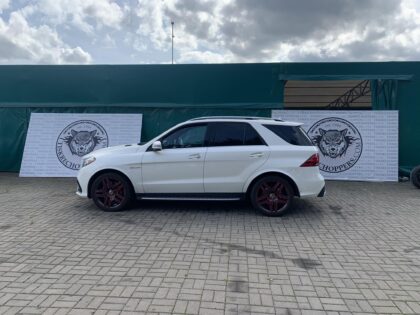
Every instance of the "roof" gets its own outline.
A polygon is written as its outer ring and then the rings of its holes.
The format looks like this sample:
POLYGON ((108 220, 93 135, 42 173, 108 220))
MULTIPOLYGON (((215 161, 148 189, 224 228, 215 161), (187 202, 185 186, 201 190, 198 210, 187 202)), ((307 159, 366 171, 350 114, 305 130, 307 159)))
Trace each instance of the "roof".
POLYGON ((230 122, 253 122, 275 124, 294 126, 299 126, 303 124, 298 122, 285 121, 278 119, 267 117, 263 117, 241 116, 207 116, 205 117, 199 117, 188 120, 187 122, 199 122, 203 121, 208 122, 208 121, 219 122, 223 122, 227 121, 230 122))
POLYGON ((199 120, 215 120, 213 119, 222 120, 270 120, 281 121, 283 120, 276 119, 269 117, 262 117, 244 116, 206 116, 202 117, 199 117, 191 119, 190 120, 190 121, 199 120))

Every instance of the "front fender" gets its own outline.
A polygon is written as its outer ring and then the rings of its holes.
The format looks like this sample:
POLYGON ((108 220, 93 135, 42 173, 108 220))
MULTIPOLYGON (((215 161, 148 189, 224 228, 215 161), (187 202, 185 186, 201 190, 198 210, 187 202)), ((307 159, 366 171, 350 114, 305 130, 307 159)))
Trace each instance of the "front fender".
POLYGON ((115 166, 96 170, 96 172, 90 177, 88 186, 88 190, 90 190, 90 187, 93 182, 94 179, 100 174, 108 172, 116 172, 120 173, 126 177, 127 177, 129 181, 130 181, 134 191, 134 193, 140 193, 142 192, 141 177, 141 167, 136 164, 137 165, 133 166, 127 165, 128 170, 126 167, 119 167, 115 166))

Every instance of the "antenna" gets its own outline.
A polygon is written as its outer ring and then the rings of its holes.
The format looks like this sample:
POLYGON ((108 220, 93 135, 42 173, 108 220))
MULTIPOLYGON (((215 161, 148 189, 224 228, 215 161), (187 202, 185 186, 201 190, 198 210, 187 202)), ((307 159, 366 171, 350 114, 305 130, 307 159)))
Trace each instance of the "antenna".
POLYGON ((171 38, 172 42, 172 65, 174 62, 174 36, 175 38, 174 33, 174 21, 171 21, 172 34, 171 38))

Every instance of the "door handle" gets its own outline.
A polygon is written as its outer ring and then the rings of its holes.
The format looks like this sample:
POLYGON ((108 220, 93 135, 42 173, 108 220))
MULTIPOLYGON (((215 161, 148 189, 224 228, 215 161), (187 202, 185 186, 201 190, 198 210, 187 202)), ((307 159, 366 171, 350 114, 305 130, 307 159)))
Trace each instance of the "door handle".
POLYGON ((249 156, 253 158, 257 158, 265 156, 264 155, 264 153, 262 152, 256 152, 249 155, 249 156))
POLYGON ((194 154, 189 155, 189 159, 200 159, 201 157, 202 156, 198 153, 194 154))

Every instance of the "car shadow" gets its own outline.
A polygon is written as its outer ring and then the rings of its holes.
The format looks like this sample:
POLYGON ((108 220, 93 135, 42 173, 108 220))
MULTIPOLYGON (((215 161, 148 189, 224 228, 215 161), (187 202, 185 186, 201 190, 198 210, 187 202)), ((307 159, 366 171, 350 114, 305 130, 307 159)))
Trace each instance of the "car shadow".
MULTIPOLYGON (((130 208, 121 213, 127 212, 134 213, 134 212, 157 211, 168 213, 175 213, 179 212, 194 213, 219 214, 227 213, 232 214, 265 216, 264 215, 255 210, 248 201, 181 201, 142 200, 133 202, 130 208)), ((321 217, 323 212, 321 207, 311 202, 311 200, 304 200, 297 198, 293 202, 293 207, 279 217, 284 218, 311 217, 314 219, 321 217)))
POLYGON ((152 200, 140 200, 132 203, 132 206, 127 210, 131 212, 140 211, 156 211, 156 210, 164 212, 201 212, 217 214, 218 213, 240 213, 255 214, 255 211, 249 203, 245 201, 174 201, 152 200))
MULTIPOLYGON (((151 215, 162 214, 166 215, 173 214, 201 215, 205 216, 210 215, 248 216, 272 219, 255 210, 247 200, 241 201, 173 201, 151 200, 141 200, 133 201, 126 210, 115 212, 105 212, 96 207, 91 200, 80 200, 77 204, 72 206, 77 213, 82 212, 82 214, 106 220, 117 217, 122 219, 127 218, 133 219, 139 215, 146 216, 151 215)), ((330 212, 326 203, 320 202, 315 199, 304 199, 294 198, 293 207, 286 212, 281 216, 276 218, 283 220, 292 220, 302 218, 309 219, 312 221, 319 221, 330 212)))

